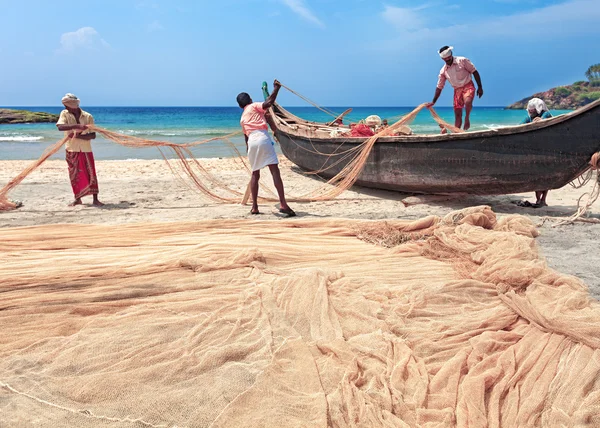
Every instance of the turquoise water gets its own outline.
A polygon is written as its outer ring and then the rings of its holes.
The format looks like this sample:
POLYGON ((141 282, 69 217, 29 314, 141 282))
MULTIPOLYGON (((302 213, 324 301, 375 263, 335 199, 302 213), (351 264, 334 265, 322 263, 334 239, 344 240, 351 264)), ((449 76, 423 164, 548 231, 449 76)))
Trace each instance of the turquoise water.
MULTIPOLYGON (((239 123, 241 109, 234 107, 83 107, 93 115, 98 126, 122 133, 150 139, 180 143, 202 140, 227 134, 240 130, 239 123)), ((39 157, 46 147, 62 138, 62 133, 58 132, 54 124, 21 124, 17 125, 0 125, 0 160, 35 159, 39 157)), ((471 117, 472 130, 483 130, 518 124, 526 116, 526 111, 505 110, 500 107, 475 107, 471 117)), ((92 143, 96 159, 161 159, 160 153, 154 148, 134 149, 123 147, 99 137, 92 143)), ((390 122, 411 111, 410 107, 360 107, 354 109, 347 117, 344 123, 355 122, 374 113, 382 118, 389 118, 390 122)), ((195 156, 208 158, 234 156, 232 150, 222 142, 216 141, 193 149, 195 156)), ((439 128, 427 111, 422 111, 410 126, 415 133, 427 134, 439 132, 439 128)), ((313 107, 290 107, 289 111, 298 116, 309 120, 323 122, 331 120, 331 117, 313 107)), ((454 117, 452 108, 439 107, 436 111, 448 122, 453 123, 454 117)), ((44 111, 58 114, 63 107, 26 107, 27 110, 44 111)), ((245 151, 242 136, 233 139, 236 146, 245 151)), ((341 113, 347 107, 333 107, 329 109, 341 113)), ((554 116, 567 111, 552 111, 554 116)), ((64 154, 59 152, 55 157, 63 158, 64 154)))

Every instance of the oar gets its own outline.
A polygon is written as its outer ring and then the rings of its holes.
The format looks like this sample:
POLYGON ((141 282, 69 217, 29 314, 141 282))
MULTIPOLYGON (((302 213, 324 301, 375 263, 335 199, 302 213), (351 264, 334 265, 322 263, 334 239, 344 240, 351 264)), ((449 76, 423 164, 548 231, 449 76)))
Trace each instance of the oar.
POLYGON ((350 108, 348 109, 338 116, 332 121, 327 123, 327 126, 331 126, 332 125, 337 121, 340 119, 341 119, 346 115, 352 111, 352 108, 350 108))

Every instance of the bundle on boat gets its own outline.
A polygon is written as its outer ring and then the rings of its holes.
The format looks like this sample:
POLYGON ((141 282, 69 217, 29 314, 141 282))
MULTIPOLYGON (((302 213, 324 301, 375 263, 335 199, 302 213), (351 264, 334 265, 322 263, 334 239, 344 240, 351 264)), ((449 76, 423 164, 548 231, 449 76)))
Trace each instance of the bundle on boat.
POLYGON ((0 242, 0 293, 0 409, 3 427, 41 426, 124 427, 152 426, 221 427, 275 426, 300 427, 449 427, 596 426, 600 425, 600 307, 580 281, 549 269, 539 255, 534 238, 538 234, 532 222, 521 216, 498 217, 487 207, 475 207, 440 218, 432 216, 412 222, 394 221, 381 222, 322 220, 275 222, 266 235, 258 222, 238 220, 107 226, 90 225, 48 226, 6 229, 0 242), (393 230, 398 234, 396 242, 379 240, 393 230))

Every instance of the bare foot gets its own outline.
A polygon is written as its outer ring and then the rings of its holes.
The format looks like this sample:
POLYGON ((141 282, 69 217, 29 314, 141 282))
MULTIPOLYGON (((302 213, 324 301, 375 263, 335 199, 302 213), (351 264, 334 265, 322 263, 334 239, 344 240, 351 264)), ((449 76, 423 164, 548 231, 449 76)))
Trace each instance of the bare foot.
POLYGON ((94 200, 93 203, 93 205, 99 207, 104 206, 104 203, 103 203, 98 200, 94 200))
POLYGON ((67 205, 72 207, 77 205, 81 205, 82 203, 81 199, 80 198, 73 201, 73 202, 67 205))
POLYGON ((464 130, 467 131, 470 129, 470 121, 469 119, 465 119, 464 130))

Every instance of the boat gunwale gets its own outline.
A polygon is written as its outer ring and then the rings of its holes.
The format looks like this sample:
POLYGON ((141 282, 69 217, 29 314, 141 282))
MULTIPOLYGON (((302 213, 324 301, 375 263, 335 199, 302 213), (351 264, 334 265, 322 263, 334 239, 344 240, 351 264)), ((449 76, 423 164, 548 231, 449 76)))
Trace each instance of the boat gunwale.
MULTIPOLYGON (((556 126, 596 108, 600 108, 600 99, 571 112, 540 121, 527 124, 517 125, 482 131, 475 131, 462 133, 400 136, 391 136, 379 137, 376 143, 451 143, 457 141, 473 139, 489 138, 499 136, 522 134, 533 132, 546 128, 556 126)), ((361 144, 370 137, 327 137, 302 135, 294 130, 291 126, 282 122, 276 114, 272 116, 276 118, 275 123, 277 130, 286 134, 313 142, 319 142, 331 144, 361 144)), ((291 113, 281 106, 277 104, 273 108, 277 109, 286 117, 294 120, 300 124, 310 127, 327 126, 323 123, 307 121, 291 113)))

